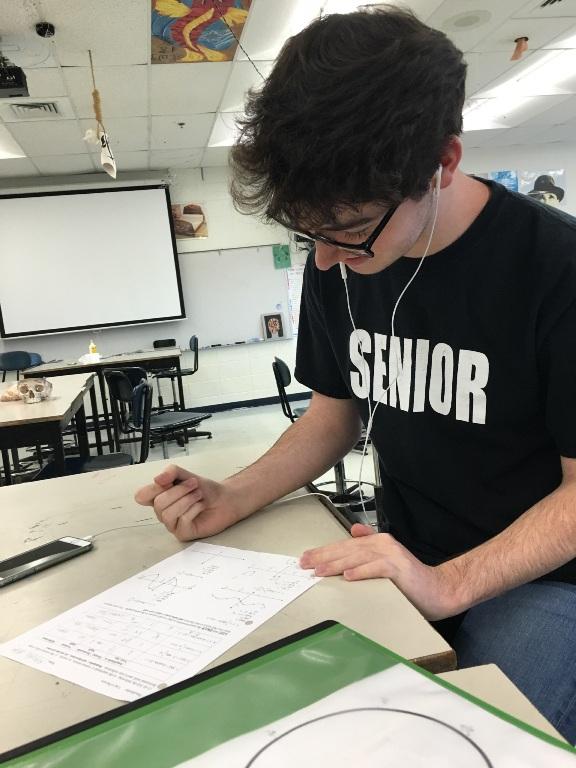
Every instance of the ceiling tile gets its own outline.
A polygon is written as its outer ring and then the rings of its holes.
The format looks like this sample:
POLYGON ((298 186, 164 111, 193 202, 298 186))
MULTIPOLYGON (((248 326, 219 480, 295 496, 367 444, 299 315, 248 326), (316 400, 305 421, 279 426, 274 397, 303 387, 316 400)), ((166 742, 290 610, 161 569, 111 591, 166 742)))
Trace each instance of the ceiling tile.
POLYGON ((0 160, 0 177, 5 178, 27 176, 35 176, 40 174, 32 162, 27 158, 17 158, 15 159, 6 159, 0 160))
MULTIPOLYGON (((103 67, 95 68, 95 81, 100 94, 103 114, 105 119, 109 117, 126 117, 147 116, 148 110, 147 77, 148 67, 141 65, 136 65, 131 67, 123 66, 103 67)), ((92 97, 93 86, 90 70, 86 67, 66 67, 63 71, 78 118, 89 118, 94 115, 92 97)))
MULTIPOLYGON (((120 151, 136 151, 148 149, 148 118, 144 117, 124 118, 117 118, 107 119, 105 116, 105 125, 109 138, 113 153, 120 151)), ((83 136, 87 129, 95 129, 96 124, 94 119, 90 120, 86 120, 80 121, 83 136)), ((86 144, 90 152, 100 152, 100 145, 86 144)))
POLYGON ((192 149, 172 150, 152 150, 150 153, 150 167, 153 169, 176 168, 196 168, 200 167, 203 152, 203 148, 190 148, 192 149))
POLYGON ((543 8, 542 4, 545 0, 531 0, 514 14, 514 18, 540 18, 563 17, 576 17, 576 0, 563 0, 543 8))
POLYGON ((66 96, 67 92, 65 84, 60 70, 56 68, 33 68, 26 71, 26 75, 29 95, 34 98, 42 98, 62 96, 66 96))
MULTIPOLYGON (((512 108, 506 113, 506 104, 500 104, 505 100, 485 99, 473 99, 468 102, 470 108, 479 102, 487 102, 495 105, 498 109, 497 116, 493 118, 494 128, 513 128, 522 124, 550 108, 559 104, 567 98, 566 96, 550 96, 529 97, 525 98, 519 105, 512 108)), ((468 125, 477 124, 480 119, 481 111, 475 113, 471 112, 472 117, 468 118, 468 125)))
POLYGON ((557 18, 549 19, 509 20, 501 24, 491 33, 474 46, 474 51, 507 51, 512 54, 514 47, 514 40, 520 36, 529 36, 529 48, 534 50, 545 45, 559 36, 569 26, 566 19, 557 18))
MULTIPOLYGON (((321 9, 324 4, 323 0, 292 0, 292 2, 270 2, 270 0, 253 0, 250 12, 242 33, 242 46, 254 60, 274 60, 287 38, 299 31, 318 16, 321 9)), ((238 47, 235 60, 246 60, 244 53, 238 47)))
POLYGON ((229 162, 229 157, 230 147, 207 147, 204 152, 202 159, 202 167, 217 166, 228 166, 229 162))
POLYGON ((14 0, 0 0, 0 19, 2 19, 2 31, 6 33, 20 32, 28 30, 30 26, 30 8, 28 3, 20 2, 14 2, 14 0))
POLYGON ((479 92, 488 92, 488 87, 492 88, 510 78, 514 73, 514 68, 529 66, 545 56, 545 53, 533 52, 524 56, 521 63, 510 61, 510 50, 499 52, 469 52, 464 55, 468 65, 466 84, 467 98, 479 92))
POLYGON ((43 121, 16 123, 10 123, 9 128, 14 137, 29 157, 52 155, 83 154, 86 150, 78 123, 74 120, 63 120, 61 121, 43 121))
MULTIPOLYGON (((262 82, 262 78, 255 70, 252 64, 246 61, 239 61, 234 63, 231 75, 227 84, 220 107, 221 111, 239 112, 243 110, 247 91, 251 88, 257 88, 261 86, 262 82)), ((258 69, 264 78, 268 77, 274 65, 274 61, 259 61, 257 64, 258 69)))
POLYGON ((43 157, 34 157, 34 163, 43 175, 50 175, 69 174, 93 172, 95 167, 88 153, 79 155, 55 155, 43 157))
POLYGON ((149 60, 150 38, 150 3, 140 0, 77 0, 65 2, 61 0, 42 0, 42 8, 45 17, 56 26, 56 34, 54 39, 60 62, 63 66, 87 66, 89 62, 87 50, 91 49, 95 66, 146 64, 149 60))
POLYGON ((535 127, 528 122, 520 126, 502 131, 495 131, 493 139, 485 142, 482 146, 488 149, 492 147, 499 147, 530 144, 535 140, 536 136, 540 134, 543 130, 541 126, 535 127))
MULTIPOLYGON (((495 77, 476 90, 475 98, 497 96, 501 94, 501 86, 522 78, 528 74, 537 72, 540 65, 545 65, 551 56, 559 55, 548 51, 539 50, 523 58, 521 62, 510 62, 513 66, 502 70, 501 74, 495 77)), ((566 90, 563 83, 559 85, 546 81, 543 88, 544 93, 528 92, 527 95, 563 95, 566 90)), ((492 57, 503 57, 509 59, 508 53, 470 53, 466 56, 475 57, 481 57, 481 61, 486 59, 490 61, 492 57)), ((530 87, 538 90, 542 85, 534 82, 530 87)), ((521 86, 527 90, 529 86, 521 86)), ((569 51, 568 56, 573 54, 569 51)))
POLYGON ((206 146, 215 117, 213 113, 208 114, 171 116, 167 117, 155 116, 151 118, 151 149, 183 149, 206 146))
POLYGON ((530 120, 530 124, 536 126, 541 125, 550 126, 568 123, 576 119, 576 96, 568 96, 559 103, 551 106, 534 117, 530 120))
POLYGON ((465 149, 481 147, 497 139, 498 135, 514 129, 495 129, 493 130, 487 130, 469 131, 462 134, 461 138, 465 149))
POLYGON ((150 69, 150 107, 152 115, 187 114, 199 114, 217 111, 233 66, 232 62, 220 63, 180 64, 153 65, 150 69))
POLYGON ((535 143, 562 142, 573 142, 576 134, 576 125, 572 124, 565 124, 563 125, 559 125, 542 127, 539 133, 531 140, 535 143))
POLYGON ((524 0, 480 0, 446 0, 427 20, 428 24, 446 33, 461 51, 480 50, 477 46, 486 36, 495 33, 501 26, 503 22, 509 18, 510 14, 519 8, 524 4, 524 0))
POLYGON ((118 171, 120 173, 125 171, 142 170, 148 170, 149 166, 149 155, 148 151, 123 151, 114 153, 118 171))

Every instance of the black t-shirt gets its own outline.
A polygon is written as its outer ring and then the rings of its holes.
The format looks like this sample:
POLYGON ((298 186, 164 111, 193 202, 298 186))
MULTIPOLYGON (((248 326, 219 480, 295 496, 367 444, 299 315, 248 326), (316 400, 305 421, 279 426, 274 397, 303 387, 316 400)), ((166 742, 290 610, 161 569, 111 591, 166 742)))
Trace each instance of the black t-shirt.
MULTIPOLYGON (((449 247, 427 258, 399 305, 395 321, 395 337, 391 339, 391 314, 395 303, 420 261, 403 257, 378 274, 367 276, 348 271, 350 302, 358 337, 353 330, 347 310, 344 286, 338 266, 324 272, 316 269, 312 253, 305 269, 295 376, 303 384, 326 396, 355 399, 365 424, 368 418, 367 393, 374 404, 392 379, 396 379, 377 408, 371 435, 381 460, 385 512, 393 535, 426 563, 435 564, 473 548, 496 535, 562 482, 560 456, 576 458, 576 219, 490 182, 491 198, 467 231, 449 247)), ((576 559, 546 577, 576 583, 576 559)))

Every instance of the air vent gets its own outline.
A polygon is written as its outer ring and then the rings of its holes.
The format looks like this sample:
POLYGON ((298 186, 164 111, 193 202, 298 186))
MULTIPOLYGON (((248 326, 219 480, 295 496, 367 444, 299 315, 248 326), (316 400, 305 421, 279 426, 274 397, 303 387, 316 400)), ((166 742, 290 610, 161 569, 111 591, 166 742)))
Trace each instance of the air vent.
POLYGON ((0 118, 7 123, 69 119, 76 117, 68 97, 46 97, 42 99, 29 97, 27 98, 20 98, 0 99, 0 118))
POLYGON ((46 117, 56 117, 61 116, 57 103, 53 101, 47 102, 37 102, 13 103, 9 105, 11 114, 19 120, 23 120, 46 119, 46 117))
POLYGON ((546 0, 542 3, 541 3, 540 7, 543 8, 554 5, 562 1, 563 0, 546 0))

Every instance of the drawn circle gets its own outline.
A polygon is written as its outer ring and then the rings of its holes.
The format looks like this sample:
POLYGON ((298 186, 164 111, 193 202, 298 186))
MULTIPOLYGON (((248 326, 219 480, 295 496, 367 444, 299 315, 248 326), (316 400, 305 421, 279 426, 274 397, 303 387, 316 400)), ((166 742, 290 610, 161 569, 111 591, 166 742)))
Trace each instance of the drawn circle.
POLYGON ((444 768, 449 765, 455 768, 495 768, 479 746, 468 736, 453 726, 435 718, 412 711, 381 707, 367 707, 343 710, 325 715, 300 724, 274 738, 250 759, 245 768, 315 768, 326 765, 332 768, 349 768, 354 765, 369 768, 444 768))

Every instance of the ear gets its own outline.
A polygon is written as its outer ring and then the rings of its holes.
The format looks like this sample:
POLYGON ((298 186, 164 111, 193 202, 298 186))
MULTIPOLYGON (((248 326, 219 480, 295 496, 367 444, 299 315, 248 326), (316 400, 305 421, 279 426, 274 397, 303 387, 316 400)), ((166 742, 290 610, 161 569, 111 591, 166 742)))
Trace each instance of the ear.
POLYGON ((451 184, 462 157, 463 151, 462 142, 458 136, 452 136, 446 144, 441 157, 442 173, 441 184, 441 188, 446 188, 451 184))

